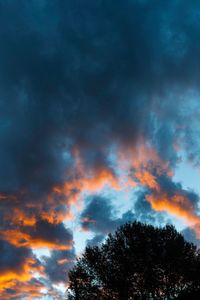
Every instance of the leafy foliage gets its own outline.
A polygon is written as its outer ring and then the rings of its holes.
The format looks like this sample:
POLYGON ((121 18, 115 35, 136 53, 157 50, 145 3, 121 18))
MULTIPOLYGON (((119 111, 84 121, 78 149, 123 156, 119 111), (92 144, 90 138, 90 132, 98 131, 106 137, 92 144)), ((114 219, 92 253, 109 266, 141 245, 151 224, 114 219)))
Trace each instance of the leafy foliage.
POLYGON ((103 300, 129 300, 172 299, 190 299, 189 295, 199 295, 200 287, 200 254, 195 246, 191 243, 186 242, 181 234, 176 231, 174 227, 168 225, 163 228, 155 228, 152 226, 136 222, 126 224, 118 229, 114 234, 110 234, 103 245, 100 247, 87 247, 82 257, 78 259, 74 269, 70 271, 69 275, 70 283, 68 291, 68 300, 92 300, 96 299, 103 300))

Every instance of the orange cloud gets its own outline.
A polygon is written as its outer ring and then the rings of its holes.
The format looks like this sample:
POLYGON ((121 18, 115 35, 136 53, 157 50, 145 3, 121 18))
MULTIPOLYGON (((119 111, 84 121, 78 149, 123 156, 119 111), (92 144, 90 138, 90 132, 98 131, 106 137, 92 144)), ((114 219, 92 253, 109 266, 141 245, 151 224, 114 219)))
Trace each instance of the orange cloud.
POLYGON ((60 297, 56 291, 52 288, 47 288, 43 283, 36 279, 32 278, 31 280, 27 281, 21 281, 13 279, 12 286, 8 289, 13 293, 8 292, 6 288, 2 291, 1 292, 1 300, 8 300, 23 299, 21 298, 28 300, 32 300, 36 298, 40 298, 46 294, 50 295, 51 296, 56 300, 60 299, 60 297), (44 290, 45 291, 47 292, 45 294, 44 290))
POLYGON ((43 211, 40 213, 40 217, 41 219, 46 221, 52 224, 58 224, 64 221, 72 221, 74 218, 74 216, 71 211, 69 211, 65 212, 65 211, 57 213, 56 210, 52 209, 53 210, 47 211, 49 212, 43 211))
POLYGON ((130 146, 130 145, 126 148, 121 147, 118 151, 118 166, 121 171, 122 169, 123 177, 129 176, 123 181, 126 183, 121 186, 122 188, 127 187, 131 188, 132 187, 136 187, 139 185, 148 187, 154 189, 158 191, 159 189, 159 184, 157 183, 157 179, 154 173, 158 176, 164 174, 170 177, 174 176, 173 175, 173 171, 169 168, 169 164, 167 161, 163 161, 155 149, 153 149, 151 145, 147 144, 141 139, 140 143, 134 146, 130 146))
POLYGON ((147 186, 152 189, 154 189, 158 191, 160 190, 158 189, 160 189, 158 184, 156 180, 156 177, 147 170, 139 170, 135 172, 134 175, 137 179, 141 185, 146 186, 147 186))
POLYGON ((120 165, 126 165, 126 161, 129 169, 130 165, 133 169, 138 170, 143 169, 145 170, 151 168, 156 168, 157 174, 165 173, 172 177, 172 172, 169 168, 169 164, 167 161, 163 161, 160 157, 156 150, 150 145, 146 143, 142 138, 138 143, 137 145, 126 147, 128 148, 121 147, 119 148, 118 153, 118 161, 120 165))
POLYGON ((15 195, 1 194, 0 195, 0 202, 2 200, 6 201, 4 200, 12 200, 12 201, 17 199, 15 195))
POLYGON ((12 223, 18 225, 16 224, 23 226, 33 226, 35 225, 37 220, 36 221, 36 217, 33 213, 32 215, 17 207, 13 207, 12 211, 12 215, 10 216, 12 220, 12 223))
POLYGON ((36 265, 34 258, 30 257, 26 257, 28 258, 25 258, 23 264, 21 265, 17 268, 18 269, 9 267, 8 269, 1 271, 0 269, 0 292, 2 293, 5 289, 12 288, 15 286, 16 282, 26 282, 30 280, 31 280, 32 277, 34 272, 44 273, 43 272, 43 267, 41 266, 36 265))
POLYGON ((63 265, 71 262, 73 261, 66 258, 64 259, 60 259, 56 262, 60 265, 63 265))
POLYGON ((200 226, 200 217, 196 215, 195 211, 191 203, 186 196, 182 195, 175 194, 173 197, 168 197, 164 192, 157 194, 149 195, 146 197, 147 201, 151 204, 152 208, 156 211, 165 211, 176 216, 185 220, 189 226, 194 227, 197 234, 199 234, 200 232, 198 226, 199 224, 200 226))
MULTIPOLYGON (((72 249, 73 245, 73 241, 66 241, 62 243, 61 242, 56 240, 54 241, 48 240, 41 237, 36 237, 31 234, 25 233, 27 232, 20 231, 20 229, 7 229, 9 230, 0 231, 0 238, 4 240, 5 240, 11 244, 16 247, 27 247, 33 249, 33 250, 43 248, 49 248, 53 250, 68 250, 72 249)), ((52 232, 48 233, 51 234, 51 233, 52 232)))
POLYGON ((78 201, 80 197, 83 192, 91 193, 95 193, 99 192, 107 185, 116 190, 120 190, 121 188, 120 183, 119 185, 119 180, 112 170, 103 166, 94 167, 90 169, 86 167, 76 151, 75 160, 75 166, 72 174, 68 174, 68 178, 62 186, 58 186, 58 185, 53 188, 53 192, 58 195, 65 195, 66 202, 71 205, 77 205, 78 201))
POLYGON ((176 190, 172 196, 169 196, 166 190, 159 184, 158 180, 159 176, 163 175, 169 178, 173 176, 173 171, 169 167, 169 163, 161 159, 158 154, 151 146, 147 145, 142 141, 138 146, 132 147, 127 148, 129 149, 124 149, 119 152, 119 163, 123 166, 132 167, 131 175, 128 181, 129 186, 134 187, 138 185, 146 187, 151 191, 151 195, 146 196, 147 201, 151 204, 152 208, 156 211, 164 211, 174 215, 185 220, 187 224, 195 229, 197 235, 200 236, 200 216, 197 216, 196 209, 186 194, 180 192, 180 195, 176 190))

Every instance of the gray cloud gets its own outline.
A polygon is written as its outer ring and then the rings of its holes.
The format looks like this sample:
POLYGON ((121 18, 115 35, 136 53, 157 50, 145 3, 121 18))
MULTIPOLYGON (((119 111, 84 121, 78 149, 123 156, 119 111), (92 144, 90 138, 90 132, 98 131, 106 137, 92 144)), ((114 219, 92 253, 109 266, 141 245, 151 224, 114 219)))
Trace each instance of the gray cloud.
MULTIPOLYGON (((176 98, 183 87, 191 89, 191 84, 198 84, 198 65, 199 57, 196 44, 199 33, 195 10, 199 9, 197 1, 189 5, 187 1, 182 1, 163 3, 156 1, 143 4, 137 1, 117 1, 113 3, 102 1, 87 1, 87 6, 79 1, 65 1, 51 2, 43 1, 42 5, 37 2, 21 0, 16 4, 1 1, 1 29, 0 34, 2 41, 0 52, 1 56, 1 100, 0 104, 2 120, 0 134, 2 142, 1 153, 2 172, 1 190, 9 191, 24 187, 35 190, 48 190, 54 183, 63 182, 64 172, 72 164, 63 158, 63 151, 70 151, 70 145, 77 144, 82 148, 82 155, 88 164, 107 164, 106 146, 115 141, 134 144, 141 135, 149 139, 156 139, 157 148, 161 153, 174 158, 170 150, 173 140, 174 129, 159 123, 156 135, 152 135, 153 131, 152 113, 160 109, 166 112, 167 103, 160 105, 160 101, 169 98, 167 91, 171 85, 170 91, 176 98), (92 148, 95 152, 94 159, 90 155, 92 148), (178 89, 172 89, 175 84, 178 89), (171 146, 164 147, 167 143, 171 146)), ((164 115, 172 121, 178 121, 178 104, 173 102, 173 115, 164 115)))
POLYGON ((119 222, 119 220, 114 217, 113 207, 110 202, 110 199, 104 198, 100 196, 94 196, 96 197, 91 197, 89 198, 85 208, 82 212, 80 218, 83 229, 87 230, 91 230, 95 232, 100 232, 106 234, 113 231, 117 226, 119 222))
POLYGON ((90 197, 86 200, 85 207, 82 212, 80 218, 81 225, 83 229, 95 233, 95 236, 91 239, 86 242, 90 245, 95 245, 101 243, 107 234, 116 230, 120 226, 125 223, 130 222, 137 220, 146 223, 161 225, 168 222, 167 216, 163 213, 158 213, 153 210, 150 204, 146 199, 146 196, 150 193, 149 190, 144 190, 137 193, 134 198, 132 206, 129 210, 122 214, 121 217, 117 217, 114 204, 111 204, 110 199, 100 196, 96 196, 90 197))
POLYGON ((56 283, 63 282, 67 282, 68 278, 68 271, 73 267, 75 259, 75 252, 73 248, 72 250, 66 251, 52 251, 50 257, 44 257, 44 262, 43 264, 45 268, 45 271, 49 278, 51 282, 56 283))
POLYGON ((102 243, 105 237, 106 236, 102 234, 99 234, 95 235, 92 239, 88 239, 86 242, 86 245, 91 247, 96 246, 102 243))
POLYGON ((199 247, 200 247, 200 239, 197 238, 194 230, 188 227, 186 228, 181 232, 184 237, 188 242, 192 242, 193 243, 199 247))
POLYGON ((18 248, 17 248, 13 246, 9 243, 5 241, 1 240, 0 243, 0 248, 1 252, 0 261, 1 272, 2 274, 7 271, 9 270, 11 272, 20 272, 21 269, 25 263, 27 259, 28 258, 32 257, 32 253, 31 253, 30 249, 24 247, 18 248))

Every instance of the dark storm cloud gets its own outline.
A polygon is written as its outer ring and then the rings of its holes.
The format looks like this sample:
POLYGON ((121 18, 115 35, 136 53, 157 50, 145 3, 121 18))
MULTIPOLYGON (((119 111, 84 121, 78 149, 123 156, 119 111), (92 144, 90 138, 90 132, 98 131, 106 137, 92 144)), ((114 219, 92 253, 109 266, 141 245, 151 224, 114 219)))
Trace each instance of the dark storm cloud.
MULTIPOLYGON (((93 238, 87 240, 86 243, 89 246, 96 246, 102 243, 107 236, 107 234, 112 232, 114 231, 120 226, 128 222, 132 222, 137 219, 138 219, 138 216, 131 210, 129 210, 123 214, 120 218, 115 215, 112 211, 114 210, 114 206, 113 204, 112 208, 104 207, 109 210, 110 210, 108 215, 107 213, 107 217, 106 220, 104 214, 106 213, 102 211, 102 215, 99 215, 97 219, 95 219, 96 215, 96 213, 92 214, 92 211, 90 211, 91 215, 90 216, 93 221, 91 223, 86 221, 81 223, 83 229, 88 230, 94 233, 95 234, 93 238), (107 224, 112 225, 108 230, 104 230, 107 224)), ((86 207, 83 213, 86 211, 90 210, 92 208, 86 207)), ((104 199, 108 202, 110 200, 108 199, 104 199)), ((101 198, 100 201, 104 201, 101 198)))
POLYGON ((19 273, 27 259, 31 257, 31 253, 30 249, 24 248, 16 248, 7 242, 2 240, 0 242, 0 250, 1 254, 0 259, 0 271, 1 275, 9 271, 12 272, 19 272, 19 273))
MULTIPOLYGON (((63 182, 64 172, 71 164, 63 154, 75 143, 86 150, 81 153, 88 164, 107 163, 105 146, 115 141, 133 143, 142 135, 151 139, 152 131, 151 114, 156 96, 166 97, 163 91, 171 85, 178 88, 189 87, 189 83, 198 83, 198 47, 196 42, 200 34, 197 20, 199 5, 195 2, 189 6, 187 1, 168 1, 164 3, 157 1, 142 3, 138 1, 88 1, 83 3, 79 1, 29 1, 21 0, 15 3, 0 1, 1 71, 1 99, 0 103, 1 113, 1 172, 1 190, 10 191, 25 187, 39 191, 48 190, 54 183, 63 182), (93 160, 89 154, 91 149, 96 153, 93 160)), ((172 133, 169 128, 160 128, 169 141, 172 141, 172 133)), ((158 149, 164 148, 157 141, 158 149)))
POLYGON ((90 230, 96 232, 100 232, 106 234, 113 231, 117 226, 119 222, 118 220, 114 218, 113 206, 110 202, 110 199, 98 196, 94 196, 96 197, 91 197, 89 198, 85 208, 82 212, 81 215, 81 224, 83 229, 86 230, 90 230))
POLYGON ((34 227, 30 227, 30 231, 28 227, 24 229, 24 231, 29 233, 32 239, 36 241, 37 244, 37 240, 40 241, 54 244, 67 246, 72 247, 73 236, 71 231, 65 228, 64 224, 63 223, 55 224, 51 224, 47 222, 43 221, 38 221, 34 227))
POLYGON ((14 220, 19 216, 15 216, 13 219, 13 224, 9 224, 5 222, 5 224, 1 223, 0 237, 15 246, 20 247, 28 247, 34 249, 38 249, 48 247, 52 249, 69 249, 73 248, 73 235, 71 230, 66 228, 63 223, 50 223, 47 221, 39 219, 35 223, 31 224, 32 219, 28 225, 28 216, 26 216, 27 220, 25 225, 21 219, 16 225, 14 220))
POLYGON ((87 240, 85 244, 92 246, 97 245, 103 242, 108 233, 115 231, 119 226, 127 222, 132 221, 136 219, 136 215, 130 210, 125 213, 120 217, 117 217, 114 204, 113 206, 110 199, 100 196, 93 196, 95 197, 90 197, 86 200, 86 204, 84 209, 81 214, 80 218, 81 222, 81 226, 83 230, 90 231, 95 234, 93 238, 87 240))
POLYGON ((75 252, 73 248, 72 250, 66 251, 52 251, 51 255, 50 257, 46 257, 45 256, 43 266, 44 264, 45 272, 51 281, 51 282, 56 283, 63 282, 67 281, 68 277, 68 271, 73 267, 75 260, 75 252))

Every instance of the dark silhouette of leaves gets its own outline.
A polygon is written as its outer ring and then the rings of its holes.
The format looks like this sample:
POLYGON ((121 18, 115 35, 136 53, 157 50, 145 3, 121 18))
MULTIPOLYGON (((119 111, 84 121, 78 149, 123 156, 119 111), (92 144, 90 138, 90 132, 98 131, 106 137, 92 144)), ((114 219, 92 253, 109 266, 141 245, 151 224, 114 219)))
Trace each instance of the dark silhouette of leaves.
POLYGON ((87 247, 82 257, 78 259, 74 269, 70 271, 69 276, 70 282, 68 292, 68 299, 75 300, 91 300, 95 299, 104 300, 147 300, 156 299, 160 300, 177 299, 197 299, 200 292, 200 254, 196 247, 191 243, 186 242, 181 234, 177 232, 174 227, 168 225, 163 228, 155 228, 150 225, 135 222, 133 223, 128 223, 120 227, 114 234, 110 234, 103 245, 99 247, 87 247))

